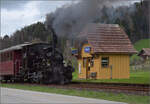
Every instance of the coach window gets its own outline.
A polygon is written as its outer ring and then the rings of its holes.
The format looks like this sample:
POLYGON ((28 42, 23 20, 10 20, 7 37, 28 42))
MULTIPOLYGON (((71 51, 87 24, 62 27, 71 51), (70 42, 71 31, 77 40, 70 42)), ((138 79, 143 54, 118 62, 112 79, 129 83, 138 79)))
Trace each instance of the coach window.
POLYGON ((0 54, 0 62, 2 62, 2 54, 0 54))
POLYGON ((7 53, 5 53, 5 58, 4 56, 6 62, 7 60, 7 53))
POLYGON ((7 59, 7 55, 8 54, 4 53, 4 61, 8 60, 7 59))
POLYGON ((9 51, 7 57, 8 55, 8 59, 6 60, 10 60, 10 53, 9 51))
POLYGON ((12 60, 12 52, 10 52, 10 60, 12 60))
POLYGON ((4 61, 4 54, 2 52, 2 61, 4 61))
POLYGON ((1 52, 1 63, 3 60, 3 54, 1 52))
POLYGON ((7 54, 7 62, 9 59, 9 51, 7 54))
POLYGON ((7 62, 9 59, 9 53, 7 51, 7 62))
POLYGON ((2 52, 2 63, 4 61, 3 54, 2 52))
POLYGON ((1 56, 1 63, 2 61, 2 52, 0 58, 1 56))
POLYGON ((102 57, 101 62, 101 66, 104 68, 109 66, 109 57, 102 57))
POLYGON ((3 61, 5 61, 5 53, 3 53, 3 61))
POLYGON ((11 60, 11 52, 9 52, 9 60, 11 60))
POLYGON ((4 53, 3 56, 3 61, 7 60, 6 59, 6 53, 4 53))
POLYGON ((3 61, 5 61, 5 53, 3 53, 3 61))
POLYGON ((9 59, 9 53, 7 51, 6 55, 7 59, 6 57, 7 62, 9 59))
POLYGON ((2 59, 4 62, 4 52, 2 55, 2 59))
POLYGON ((9 51, 7 54, 7 62, 9 59, 9 51))

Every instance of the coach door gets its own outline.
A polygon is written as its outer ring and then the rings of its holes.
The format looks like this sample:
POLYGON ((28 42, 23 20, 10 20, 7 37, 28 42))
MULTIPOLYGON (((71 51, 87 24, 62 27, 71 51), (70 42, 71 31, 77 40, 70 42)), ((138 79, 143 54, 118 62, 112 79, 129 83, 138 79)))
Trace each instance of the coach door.
POLYGON ((20 61, 16 60, 15 63, 16 72, 20 71, 19 70, 19 62, 20 61))
POLYGON ((15 64, 15 74, 17 74, 19 72, 21 63, 21 51, 16 51, 15 54, 15 60, 14 58, 15 62, 14 61, 15 64))

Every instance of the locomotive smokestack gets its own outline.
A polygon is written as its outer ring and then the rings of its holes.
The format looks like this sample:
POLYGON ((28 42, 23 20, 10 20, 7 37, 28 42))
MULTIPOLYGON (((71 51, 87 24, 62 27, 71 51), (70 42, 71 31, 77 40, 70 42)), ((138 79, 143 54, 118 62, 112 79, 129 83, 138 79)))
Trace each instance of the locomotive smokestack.
POLYGON ((49 24, 47 24, 45 25, 47 30, 52 36, 52 43, 53 49, 53 53, 55 53, 54 50, 56 48, 57 42, 57 36, 55 31, 53 27, 52 26, 52 22, 49 24))
POLYGON ((53 49, 54 48, 56 48, 57 42, 57 36, 53 27, 51 25, 49 29, 51 30, 53 40, 52 38, 53 49))

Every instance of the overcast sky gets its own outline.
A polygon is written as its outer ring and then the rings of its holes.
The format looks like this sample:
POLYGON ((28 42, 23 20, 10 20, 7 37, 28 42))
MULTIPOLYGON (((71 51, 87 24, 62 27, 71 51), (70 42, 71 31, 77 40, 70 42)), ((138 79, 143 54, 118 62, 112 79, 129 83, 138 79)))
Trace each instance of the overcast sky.
POLYGON ((60 7, 71 2, 66 1, 46 1, 46 0, 41 1, 35 0, 31 1, 25 0, 27 1, 19 0, 21 1, 17 0, 1 0, 1 36, 4 36, 6 34, 10 35, 18 29, 20 29, 25 26, 29 25, 38 21, 44 21, 45 19, 46 14, 52 12, 56 10, 56 8, 60 7))
POLYGON ((4 36, 5 34, 12 35, 12 33, 19 29, 20 29, 25 26, 29 25, 38 21, 44 21, 45 19, 46 14, 55 11, 57 7, 58 8, 64 5, 66 5, 72 2, 71 0, 69 3, 69 0, 68 1, 66 0, 62 1, 60 0, 56 1, 40 0, 21 0, 0 0, 1 1, 0 5, 1 3, 1 36, 4 36))

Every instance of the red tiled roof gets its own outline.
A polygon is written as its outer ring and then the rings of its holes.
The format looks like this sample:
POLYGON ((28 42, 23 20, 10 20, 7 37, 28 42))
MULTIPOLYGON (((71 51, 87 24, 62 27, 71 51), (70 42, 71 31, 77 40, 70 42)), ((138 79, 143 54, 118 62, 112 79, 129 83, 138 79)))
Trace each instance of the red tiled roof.
POLYGON ((89 45, 90 43, 93 49, 94 53, 101 52, 109 52, 113 53, 111 52, 118 53, 134 53, 138 52, 134 49, 132 44, 128 37, 124 31, 121 27, 118 26, 120 25, 114 24, 102 24, 90 23, 92 24, 88 24, 83 30, 80 34, 79 36, 82 38, 82 36, 87 38, 89 45))

